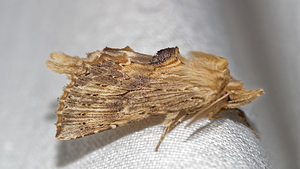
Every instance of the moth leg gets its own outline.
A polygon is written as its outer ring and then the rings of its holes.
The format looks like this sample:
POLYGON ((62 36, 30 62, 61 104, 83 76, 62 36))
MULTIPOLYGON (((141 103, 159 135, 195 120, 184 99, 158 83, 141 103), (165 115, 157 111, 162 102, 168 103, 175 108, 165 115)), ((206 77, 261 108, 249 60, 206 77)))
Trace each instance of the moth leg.
POLYGON ((182 112, 178 112, 176 113, 168 114, 164 122, 165 126, 164 132, 163 132, 157 145, 155 149, 156 153, 160 145, 166 134, 170 132, 174 127, 172 129, 171 126, 173 126, 175 123, 177 118, 180 114, 182 112))
POLYGON ((219 120, 223 118, 221 117, 215 117, 215 115, 216 115, 220 112, 215 112, 217 111, 213 112, 209 112, 208 114, 208 118, 212 121, 219 120))
POLYGON ((237 114, 238 119, 251 130, 254 135, 259 139, 260 137, 255 130, 249 123, 244 112, 245 111, 240 110, 242 109, 235 108, 233 109, 222 109, 222 112, 236 112, 237 114))
POLYGON ((238 118, 247 126, 258 139, 260 139, 260 137, 255 130, 249 123, 244 112, 245 111, 243 111, 240 109, 235 109, 233 110, 238 112, 238 118))
POLYGON ((159 141, 155 149, 155 152, 157 152, 160 145, 163 139, 168 132, 169 128, 170 127, 165 127, 164 131, 161 136, 159 141))
POLYGON ((188 115, 189 114, 185 114, 183 115, 176 121, 172 124, 168 132, 168 133, 172 130, 179 124, 183 121, 184 121, 184 120, 188 115))
POLYGON ((223 105, 226 101, 228 96, 229 96, 229 93, 228 93, 224 95, 209 105, 205 107, 194 115, 190 121, 186 126, 187 127, 189 126, 199 118, 200 118, 201 115, 204 114, 208 113, 210 117, 210 119, 213 119, 213 116, 217 114, 218 114, 218 112, 222 109, 223 105))

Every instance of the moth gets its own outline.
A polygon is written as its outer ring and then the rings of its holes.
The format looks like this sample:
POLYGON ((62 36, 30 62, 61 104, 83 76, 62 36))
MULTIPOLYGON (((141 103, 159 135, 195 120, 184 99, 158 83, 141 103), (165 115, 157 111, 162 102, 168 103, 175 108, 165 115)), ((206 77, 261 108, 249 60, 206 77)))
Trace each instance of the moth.
POLYGON ((63 93, 59 100, 59 107, 57 110, 57 131, 56 138, 63 140, 69 140, 78 138, 122 126, 134 121, 145 119, 152 115, 163 115, 165 128, 155 150, 157 150, 166 134, 189 116, 191 119, 188 124, 189 125, 204 115, 210 119, 215 121, 217 114, 223 110, 234 109, 240 106, 248 104, 259 96, 264 93, 263 89, 253 90, 246 90, 241 82, 232 77, 228 68, 228 61, 224 58, 210 54, 199 52, 191 52, 189 60, 180 55, 178 47, 162 49, 154 56, 138 53, 127 47, 120 49, 108 48, 88 54, 86 58, 72 57, 62 53, 52 53, 46 64, 50 69, 58 73, 66 74, 71 81, 64 89, 63 93))

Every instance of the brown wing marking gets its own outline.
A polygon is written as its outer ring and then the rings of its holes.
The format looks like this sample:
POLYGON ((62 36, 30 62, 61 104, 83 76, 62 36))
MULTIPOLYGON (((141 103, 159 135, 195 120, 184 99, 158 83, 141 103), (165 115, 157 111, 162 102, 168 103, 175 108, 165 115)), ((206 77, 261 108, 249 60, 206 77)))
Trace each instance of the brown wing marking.
POLYGON ((57 112, 58 117, 57 126, 57 138, 66 140, 73 139, 103 131, 120 126, 124 125, 130 122, 148 117, 151 114, 160 114, 175 113, 185 109, 193 109, 198 106, 203 102, 203 98, 195 93, 193 85, 180 80, 181 76, 182 62, 178 59, 180 58, 178 48, 170 48, 165 51, 158 52, 157 57, 164 57, 157 60, 147 55, 137 54, 128 47, 123 49, 113 49, 109 48, 89 54, 87 59, 83 59, 73 58, 65 55, 61 55, 52 61, 48 61, 47 64, 51 69, 59 73, 66 73, 71 79, 71 83, 64 89, 64 93, 60 99, 60 106, 57 112), (64 58, 71 59, 69 63, 64 62, 64 58))
POLYGON ((128 91, 119 87, 120 80, 123 76, 122 72, 117 71, 116 64, 111 61, 102 61, 96 65, 87 67, 85 72, 77 76, 73 75, 72 82, 65 88, 63 96, 60 99, 60 106, 57 112, 58 117, 57 126, 57 138, 62 139, 73 139, 109 129, 116 127, 111 125, 113 121, 119 118, 119 112, 123 109, 124 97, 123 97, 128 91))

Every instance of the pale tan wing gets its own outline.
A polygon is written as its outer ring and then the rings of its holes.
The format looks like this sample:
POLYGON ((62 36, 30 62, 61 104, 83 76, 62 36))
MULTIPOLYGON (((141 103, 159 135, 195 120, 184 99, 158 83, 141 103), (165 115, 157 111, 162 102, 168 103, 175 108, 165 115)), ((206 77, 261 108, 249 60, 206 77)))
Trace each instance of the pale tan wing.
POLYGON ((222 90, 226 87, 229 82, 230 78, 230 72, 228 68, 228 63, 227 59, 214 55, 201 52, 190 52, 191 58, 185 62, 186 66, 185 65, 184 71, 191 83, 194 83, 201 86, 201 87, 213 89, 215 93, 221 93, 222 90))
POLYGON ((228 92, 227 86, 231 78, 229 69, 228 68, 228 63, 227 59, 214 55, 201 52, 190 52, 191 58, 185 61, 185 64, 183 72, 185 73, 184 79, 189 81, 191 83, 195 84, 196 86, 200 86, 201 90, 199 93, 205 100, 201 106, 193 117, 187 125, 188 126, 204 115, 207 116, 210 114, 217 113, 224 105, 228 99, 228 92))
POLYGON ((193 86, 185 82, 180 81, 182 64, 175 55, 173 50, 169 56, 164 51, 150 60, 148 64, 149 58, 130 60, 134 52, 122 49, 118 50, 114 50, 107 48, 103 51, 99 51, 89 54, 88 59, 71 58, 63 54, 56 56, 54 60, 47 62, 48 67, 59 73, 66 73, 72 79, 71 83, 64 89, 64 93, 59 100, 60 106, 57 112, 58 117, 57 126, 57 138, 67 140, 76 138, 124 125, 132 121, 142 119, 147 117, 151 114, 162 114, 178 112, 184 109, 192 109, 203 100, 195 94, 193 86), (148 60, 143 63, 142 60, 148 60), (65 62, 67 60, 71 61, 65 62))

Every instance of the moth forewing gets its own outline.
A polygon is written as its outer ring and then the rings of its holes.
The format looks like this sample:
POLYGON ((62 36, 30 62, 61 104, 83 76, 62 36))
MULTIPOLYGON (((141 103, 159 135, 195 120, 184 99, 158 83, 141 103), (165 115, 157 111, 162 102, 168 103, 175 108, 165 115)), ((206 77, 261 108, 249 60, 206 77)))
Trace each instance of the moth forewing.
POLYGON ((164 120, 165 130, 156 149, 157 150, 166 133, 168 133, 189 115, 195 116, 193 122, 199 117, 199 114, 206 113, 210 119, 223 108, 230 108, 249 103, 259 95, 262 94, 261 90, 258 92, 254 90, 248 91, 241 86, 233 87, 238 81, 232 78, 227 67, 228 63, 226 59, 213 55, 193 51, 191 59, 186 59, 181 56, 177 47, 163 49, 159 51, 153 56, 142 54, 135 52, 129 47, 121 49, 106 48, 102 51, 98 51, 88 54, 88 58, 71 57, 62 53, 53 53, 51 56, 52 60, 46 63, 49 68, 58 73, 62 73, 67 74, 71 81, 69 85, 65 87, 63 95, 59 99, 59 107, 57 111, 57 133, 56 137, 59 139, 68 140, 77 138, 125 125, 133 121, 144 119, 152 115, 163 115, 164 120))

